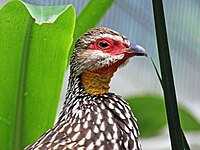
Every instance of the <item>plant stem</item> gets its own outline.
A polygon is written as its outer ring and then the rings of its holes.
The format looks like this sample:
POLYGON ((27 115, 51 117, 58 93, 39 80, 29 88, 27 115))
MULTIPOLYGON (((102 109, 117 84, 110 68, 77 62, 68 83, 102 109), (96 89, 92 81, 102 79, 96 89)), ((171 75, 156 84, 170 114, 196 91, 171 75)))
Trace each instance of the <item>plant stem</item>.
POLYGON ((154 13, 155 25, 157 40, 159 57, 160 63, 162 80, 162 84, 164 95, 168 121, 170 137, 171 139, 171 145, 173 150, 183 150, 187 142, 183 138, 182 130, 180 125, 180 121, 178 111, 176 95, 174 83, 172 70, 170 58, 169 48, 168 44, 166 28, 165 23, 164 13, 162 0, 152 0, 154 13))

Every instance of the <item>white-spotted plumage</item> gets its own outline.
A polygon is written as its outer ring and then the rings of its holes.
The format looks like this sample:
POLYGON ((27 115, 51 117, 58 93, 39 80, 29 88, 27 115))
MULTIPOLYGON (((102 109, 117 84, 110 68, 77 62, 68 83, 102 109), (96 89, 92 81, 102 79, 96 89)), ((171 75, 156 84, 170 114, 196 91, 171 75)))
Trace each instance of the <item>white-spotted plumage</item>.
POLYGON ((97 125, 100 125, 101 123, 101 119, 97 119, 96 122, 97 125))
POLYGON ((80 131, 80 126, 82 125, 79 124, 78 123, 74 129, 75 132, 80 131))
POLYGON ((100 140, 103 141, 105 140, 105 137, 102 132, 99 137, 100 140))
POLYGON ((108 119, 108 123, 111 125, 113 125, 114 122, 112 118, 109 117, 108 119))
POLYGON ((112 103, 109 103, 108 107, 111 109, 114 109, 115 108, 112 103))
POLYGON ((106 137, 108 141, 109 140, 112 140, 112 135, 108 132, 106 137))
POLYGON ((66 146, 70 149, 73 149, 73 146, 77 143, 74 142, 69 144, 66 146))
POLYGON ((117 132, 114 132, 113 137, 114 139, 118 139, 119 137, 117 132))
POLYGON ((78 145, 83 146, 86 140, 87 139, 83 138, 78 142, 78 145))
POLYGON ((87 121, 93 120, 92 119, 92 117, 90 113, 87 115, 87 121))
POLYGON ((104 65, 107 66, 111 65, 120 60, 124 57, 124 54, 117 55, 113 55, 99 51, 86 50, 88 45, 100 38, 110 38, 117 41, 126 43, 128 46, 130 44, 127 38, 112 30, 107 28, 95 28, 90 30, 77 41, 71 60, 69 82, 64 106, 58 121, 53 128, 45 133, 34 143, 26 148, 26 150, 44 150, 48 149, 67 150, 78 149, 80 150, 85 149, 106 150, 113 149, 141 150, 139 138, 139 133, 136 121, 127 103, 121 97, 114 94, 115 93, 91 94, 87 93, 83 88, 81 74, 85 68, 94 69, 100 68, 104 65))
POLYGON ((87 129, 88 127, 88 121, 85 121, 83 125, 83 128, 87 129))
POLYGON ((110 118, 114 117, 113 116, 111 112, 109 111, 107 111, 107 116, 110 118))
POLYGON ((104 150, 105 148, 105 146, 103 145, 101 146, 100 146, 99 150, 104 150))
POLYGON ((100 146, 101 144, 101 140, 99 139, 97 139, 95 143, 96 146, 100 146))
POLYGON ((129 145, 128 140, 128 135, 126 140, 124 140, 124 145, 127 150, 128 148, 128 143, 129 145))
POLYGON ((117 132, 118 130, 116 123, 114 123, 112 127, 113 129, 113 131, 117 132))
POLYGON ((92 132, 90 128, 87 132, 86 137, 86 139, 91 140, 92 134, 92 132))
POLYGON ((91 144, 87 146, 87 149, 89 150, 93 150, 94 148, 94 143, 92 142, 93 143, 89 143, 91 144))
POLYGON ((72 137, 72 141, 76 141, 81 132, 80 131, 78 132, 72 137))
POLYGON ((100 129, 101 131, 105 131, 105 122, 102 122, 101 126, 100 124, 100 129))
POLYGON ((105 106, 102 102, 101 104, 100 107, 101 105, 101 110, 104 110, 105 108, 105 106))
POLYGON ((103 119, 102 113, 98 113, 97 118, 101 120, 103 119))
POLYGON ((113 150, 119 150, 119 147, 117 143, 114 143, 113 150))
POLYGON ((96 126, 94 126, 93 132, 95 133, 99 133, 99 128, 96 126))

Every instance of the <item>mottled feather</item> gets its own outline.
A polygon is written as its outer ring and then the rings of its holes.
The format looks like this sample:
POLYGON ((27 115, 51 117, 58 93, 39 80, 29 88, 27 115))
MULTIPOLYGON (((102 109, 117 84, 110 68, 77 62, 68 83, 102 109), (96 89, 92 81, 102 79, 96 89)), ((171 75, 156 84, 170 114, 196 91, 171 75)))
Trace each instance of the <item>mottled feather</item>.
POLYGON ((121 97, 114 94, 115 93, 90 94, 85 91, 83 87, 81 75, 81 67, 77 59, 78 53, 83 50, 87 48, 88 44, 89 44, 97 39, 107 36, 116 40, 120 40, 126 42, 128 42, 127 38, 121 35, 117 32, 107 28, 93 28, 80 37, 76 43, 74 51, 71 59, 70 68, 70 74, 68 87, 66 96, 66 100, 58 121, 53 128, 49 130, 45 133, 34 143, 25 148, 27 150, 52 150, 54 149, 59 150, 82 149, 108 150, 113 149, 117 149, 121 150, 125 149, 132 150, 140 150, 141 148, 139 138, 139 133, 136 121, 127 103, 121 97))

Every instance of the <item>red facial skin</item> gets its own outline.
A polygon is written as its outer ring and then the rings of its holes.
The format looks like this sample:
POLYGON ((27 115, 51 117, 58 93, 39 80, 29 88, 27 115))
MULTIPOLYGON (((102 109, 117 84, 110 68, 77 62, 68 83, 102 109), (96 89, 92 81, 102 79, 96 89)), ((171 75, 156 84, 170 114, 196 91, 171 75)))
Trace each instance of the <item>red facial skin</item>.
POLYGON ((112 72, 114 73, 120 65, 124 63, 127 59, 135 55, 134 54, 134 53, 129 50, 129 45, 127 43, 114 40, 115 39, 107 38, 97 39, 94 43, 91 43, 88 47, 88 49, 99 50, 100 50, 105 53, 108 53, 112 55, 118 55, 123 54, 125 55, 123 59, 120 60, 113 64, 113 65, 96 70, 95 71, 95 72, 104 73, 112 72), (107 42, 108 44, 108 46, 104 48, 103 48, 98 44, 101 42, 107 42))
POLYGON ((128 51, 129 45, 127 43, 114 40, 110 38, 101 38, 103 39, 99 39, 95 41, 96 42, 90 44, 88 47, 90 49, 96 50, 100 50, 106 53, 108 53, 112 55, 117 55, 122 54, 129 53, 129 49, 128 51), (105 48, 101 48, 99 44, 101 42, 106 42, 110 45, 109 46, 105 48))

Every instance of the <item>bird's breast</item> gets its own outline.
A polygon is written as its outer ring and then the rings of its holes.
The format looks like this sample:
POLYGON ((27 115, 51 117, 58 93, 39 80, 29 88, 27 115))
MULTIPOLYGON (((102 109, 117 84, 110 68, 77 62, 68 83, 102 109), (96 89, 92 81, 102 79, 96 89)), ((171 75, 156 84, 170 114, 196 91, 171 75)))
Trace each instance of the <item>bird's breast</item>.
POLYGON ((132 150, 141 150, 140 142, 138 135, 138 130, 135 119, 130 110, 126 102, 113 94, 104 94, 104 96, 88 97, 78 99, 78 102, 74 103, 75 104, 71 103, 71 107, 66 115, 68 117, 62 119, 57 122, 55 126, 40 137, 34 144, 30 145, 27 149, 55 149, 59 150, 82 149, 86 149, 90 150, 92 149, 99 150, 103 149, 108 150, 112 149, 115 150, 123 150, 127 149, 132 150))
POLYGON ((78 109, 75 113, 71 113, 71 116, 67 119, 65 127, 62 132, 66 132, 68 139, 66 140, 71 142, 68 144, 68 148, 76 148, 81 147, 91 149, 98 149, 102 148, 107 149, 134 149, 134 147, 139 149, 140 146, 138 136, 137 126, 135 120, 130 112, 130 111, 125 102, 118 100, 117 103, 115 99, 105 99, 102 101, 98 101, 92 105, 88 105, 82 110, 78 109))

